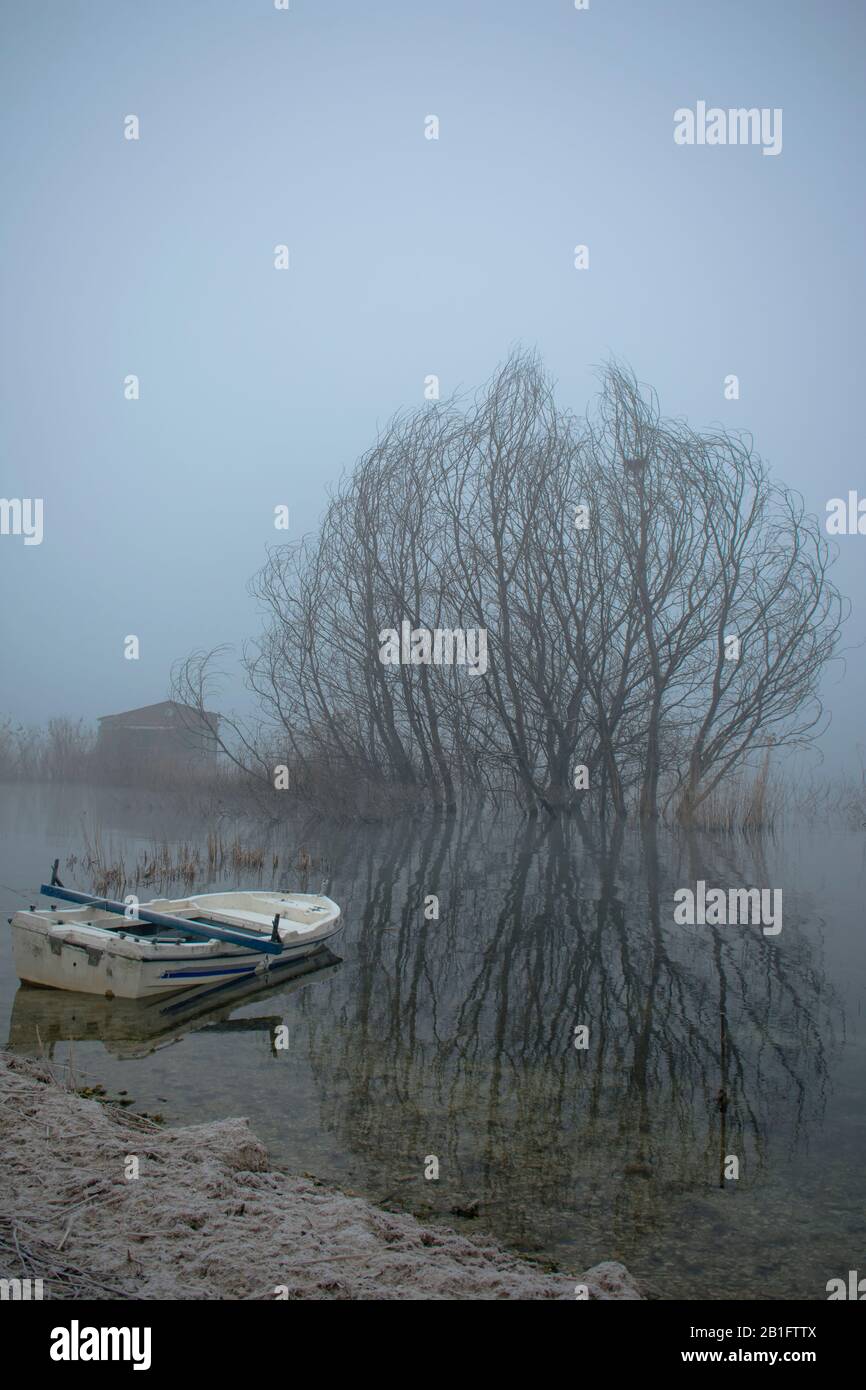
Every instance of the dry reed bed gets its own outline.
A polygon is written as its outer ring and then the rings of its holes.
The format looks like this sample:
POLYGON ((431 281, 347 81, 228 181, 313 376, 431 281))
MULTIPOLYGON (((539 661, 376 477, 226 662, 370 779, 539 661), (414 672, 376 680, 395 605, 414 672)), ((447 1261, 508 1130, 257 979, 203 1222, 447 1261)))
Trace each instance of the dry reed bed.
MULTIPOLYGON (((139 851, 137 858, 128 863, 124 854, 97 829, 83 829, 84 848, 80 855, 72 854, 65 859, 65 869, 72 873, 80 866, 89 874, 92 890, 96 895, 122 897, 125 892, 141 887, 165 888, 175 883, 190 888, 198 881, 212 881, 219 878, 236 878, 242 874, 259 878, 268 872, 275 876, 281 864, 281 856, 273 851, 243 843, 238 837, 228 841, 218 832, 209 832, 204 847, 188 842, 170 843, 166 841, 155 842, 139 851)), ((282 866, 300 874, 303 886, 310 871, 322 867, 323 860, 315 858, 302 846, 294 856, 287 853, 282 856, 282 866)))

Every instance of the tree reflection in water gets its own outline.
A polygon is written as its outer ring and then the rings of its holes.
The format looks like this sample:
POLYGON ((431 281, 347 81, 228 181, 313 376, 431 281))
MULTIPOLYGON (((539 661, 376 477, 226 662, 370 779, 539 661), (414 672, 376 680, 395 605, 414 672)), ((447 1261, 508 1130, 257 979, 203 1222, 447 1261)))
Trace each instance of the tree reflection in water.
MULTIPOLYGON (((844 1162, 814 1178, 805 1140, 822 1116, 841 1005, 825 979, 813 911, 785 881, 783 932, 765 937, 759 927, 684 927, 674 924, 674 892, 701 879, 716 887, 776 886, 758 840, 702 837, 573 819, 520 821, 480 814, 348 829, 303 826, 303 842, 330 867, 329 890, 345 911, 340 963, 296 981, 177 1008, 162 1001, 112 1001, 19 989, 13 1010, 9 1045, 33 1050, 66 1038, 100 1038, 116 1056, 146 1058, 167 1042, 197 1034, 171 1066, 142 1069, 133 1086, 173 1095, 180 1115, 190 1095, 200 1117, 246 1112, 272 1145, 275 1159, 314 1170, 370 1197, 458 1224, 477 1202, 479 1218, 465 1225, 578 1271, 603 1258, 620 1258, 655 1292, 677 1297, 819 1297, 855 1232, 860 1196, 844 1162), (291 1019, 291 1051, 277 1061, 269 1037, 278 1019, 291 1019), (441 902, 439 920, 425 919, 424 900, 435 893, 441 902), (439 1181, 424 1180, 426 1156, 439 1159, 439 1181), (739 1159, 739 1179, 724 1177, 726 1155, 739 1159), (589 1028, 588 1048, 574 1048, 577 1026, 589 1028)), ((279 863, 294 863, 281 826, 279 863)), ((299 887, 293 869, 272 886, 299 887)))
POLYGON ((625 1254, 722 1187, 721 1200, 762 1187, 770 1149, 796 1148, 824 1105, 834 1003, 809 936, 800 929, 797 903, 786 893, 784 931, 766 938, 758 927, 681 927, 673 922, 673 893, 699 878, 723 887, 770 883, 759 842, 723 841, 559 820, 522 823, 476 817, 374 831, 333 857, 333 884, 356 934, 357 969, 334 979, 340 1007, 310 1016, 311 1051, 322 1091, 325 1119, 344 1147, 363 1160, 369 1189, 417 1211, 449 1212, 477 1199, 485 1228, 525 1249, 552 1251, 573 1240, 587 1260, 625 1254), (440 1158, 440 1181, 424 1181, 422 1164, 429 1153, 440 1158), (434 892, 441 902, 440 920, 424 920, 424 899, 434 892), (724 1179, 725 1155, 739 1158, 739 1180, 724 1179), (575 1049, 574 1028, 589 1026, 589 1048, 575 1049))

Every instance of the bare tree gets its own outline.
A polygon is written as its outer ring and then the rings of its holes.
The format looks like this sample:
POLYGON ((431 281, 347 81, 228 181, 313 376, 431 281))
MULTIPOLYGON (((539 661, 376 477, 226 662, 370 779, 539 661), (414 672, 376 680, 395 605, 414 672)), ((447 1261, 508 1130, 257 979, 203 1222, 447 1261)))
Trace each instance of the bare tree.
POLYGON ((621 817, 632 806, 649 821, 668 803, 687 821, 715 787, 761 749, 806 741, 821 721, 820 678, 837 645, 844 605, 829 576, 830 556, 819 525, 790 490, 772 478, 746 438, 663 419, 656 398, 615 361, 603 370, 599 395, 581 421, 559 408, 536 355, 517 352, 474 399, 426 406, 392 421, 331 497, 317 538, 273 549, 252 587, 266 617, 261 637, 246 655, 247 676, 265 712, 264 744, 283 743, 300 764, 313 761, 451 811, 465 791, 515 795, 527 811, 575 809, 584 799, 621 817), (485 629, 489 659, 484 673, 424 660, 383 664, 378 634, 405 623, 413 629, 485 629), (588 788, 574 775, 578 765, 587 768, 588 788))

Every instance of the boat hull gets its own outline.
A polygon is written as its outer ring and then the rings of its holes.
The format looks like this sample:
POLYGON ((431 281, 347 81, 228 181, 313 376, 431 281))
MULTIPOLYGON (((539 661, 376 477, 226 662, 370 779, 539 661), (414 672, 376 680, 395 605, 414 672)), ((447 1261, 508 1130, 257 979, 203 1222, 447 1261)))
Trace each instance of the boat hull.
POLYGON ((267 1034, 272 1044, 276 1025, 284 1021, 282 1015, 258 1012, 252 1017, 233 1021, 232 1014, 242 1005, 286 998, 332 977, 341 968, 342 960, 325 946, 302 960, 279 961, 267 974, 232 980, 216 986, 202 985, 166 995, 162 992, 140 999, 118 999, 21 983, 13 1000, 6 1050, 23 1056, 52 1057, 55 1045, 69 1041, 100 1041, 111 1054, 121 1059, 145 1056, 201 1028, 229 1031, 258 1029, 267 1034))

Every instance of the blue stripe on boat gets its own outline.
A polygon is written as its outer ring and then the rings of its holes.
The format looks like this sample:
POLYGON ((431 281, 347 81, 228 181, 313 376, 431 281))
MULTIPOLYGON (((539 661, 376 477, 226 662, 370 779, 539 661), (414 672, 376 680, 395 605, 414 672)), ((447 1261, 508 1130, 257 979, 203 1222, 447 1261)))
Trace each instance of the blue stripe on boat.
POLYGON ((172 978, 189 979, 219 975, 243 973, 254 973, 255 966, 239 966, 237 967, 228 967, 206 970, 163 972, 160 978, 172 978))
MULTIPOLYGON (((208 955, 208 961, 232 960, 237 961, 241 959, 258 961, 258 956, 251 953, 234 952, 226 954, 208 955)), ((190 960, 189 956, 168 957, 153 955, 146 956, 142 955, 142 963, 149 964, 170 964, 190 960)))

